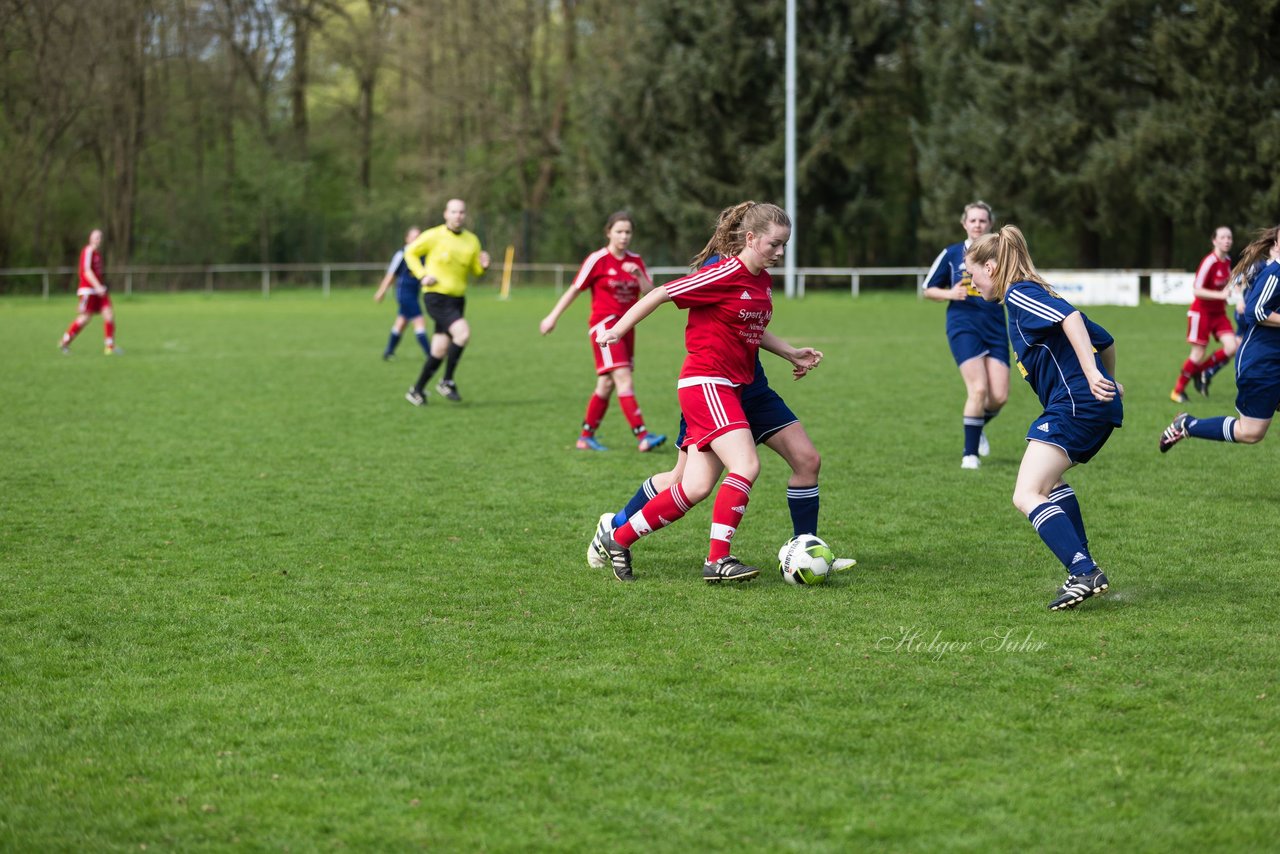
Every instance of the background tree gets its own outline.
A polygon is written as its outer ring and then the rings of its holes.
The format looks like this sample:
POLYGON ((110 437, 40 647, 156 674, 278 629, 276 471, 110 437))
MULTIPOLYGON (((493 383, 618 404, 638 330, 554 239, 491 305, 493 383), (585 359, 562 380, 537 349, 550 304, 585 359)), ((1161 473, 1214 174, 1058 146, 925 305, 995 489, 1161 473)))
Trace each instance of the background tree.
MULTIPOLYGON (((784 10, 778 5, 709 0, 419 0, 104 0, 98 3, 0 1, 0 265, 66 263, 95 224, 107 228, 110 263, 333 260, 380 258, 410 222, 432 225, 449 196, 467 198, 475 227, 490 246, 515 245, 522 260, 574 261, 599 243, 599 223, 615 208, 630 207, 638 224, 637 246, 654 263, 683 263, 701 244, 717 210, 744 197, 779 200, 783 192, 784 10)), ((979 196, 1026 229, 1043 264, 1189 267, 1202 255, 1214 225, 1259 226, 1280 220, 1280 126, 1272 106, 1280 83, 1280 0, 1170 4, 1147 0, 866 0, 844 5, 798 0, 799 262, 804 265, 922 264, 956 235, 961 205, 979 196)))

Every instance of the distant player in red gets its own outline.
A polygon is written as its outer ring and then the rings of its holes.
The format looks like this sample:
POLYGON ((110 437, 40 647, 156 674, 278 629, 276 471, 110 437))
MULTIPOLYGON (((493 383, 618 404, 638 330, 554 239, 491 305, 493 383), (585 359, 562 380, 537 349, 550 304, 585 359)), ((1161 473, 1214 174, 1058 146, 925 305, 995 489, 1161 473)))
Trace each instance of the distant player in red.
POLYGON ((79 302, 76 317, 61 338, 60 347, 63 353, 68 353, 70 344, 83 329, 93 314, 101 314, 103 318, 106 356, 118 353, 114 343, 114 312, 104 279, 104 264, 100 249, 102 241, 102 230, 95 229, 90 234, 88 243, 80 253, 78 268, 79 282, 77 292, 79 302))
POLYGON ((1185 388, 1190 381, 1203 396, 1208 396, 1208 383, 1204 376, 1205 371, 1210 377, 1218 367, 1228 361, 1237 350, 1237 339, 1226 309, 1229 294, 1226 289, 1230 276, 1231 266, 1229 254, 1233 244, 1233 235, 1230 227, 1220 226, 1215 231, 1212 243, 1214 250, 1204 258, 1197 271, 1193 285, 1194 299, 1187 313, 1188 321, 1187 341, 1192 345, 1189 358, 1185 361, 1170 397, 1175 403, 1187 402, 1185 388), (1223 345, 1211 357, 1205 358, 1206 348, 1212 334, 1223 345))
MULTIPOLYGON (((597 343, 605 347, 621 340, 638 323, 666 301, 690 312, 685 333, 687 355, 677 384, 679 401, 687 426, 684 447, 689 457, 681 480, 655 496, 623 524, 600 537, 617 579, 633 581, 630 547, 644 535, 673 523, 711 493, 722 470, 728 470, 715 495, 708 557, 703 566, 703 580, 709 583, 750 580, 761 570, 744 564, 730 553, 730 545, 749 502, 751 489, 760 469, 754 438, 741 401, 742 389, 753 381, 758 350, 772 316, 772 281, 768 270, 782 259, 791 229, 790 217, 776 205, 745 202, 721 213, 714 236, 694 263, 698 265, 714 252, 726 259, 654 289, 630 308, 616 324, 597 332, 597 343)), ((810 349, 795 364, 798 371, 817 365, 821 355, 810 349)))
POLYGON ((596 346, 596 334, 619 319, 653 284, 640 255, 628 250, 634 232, 629 212, 619 211, 608 217, 605 230, 609 245, 592 253, 584 262, 573 284, 561 297, 552 310, 540 323, 541 334, 546 335, 553 331, 559 318, 581 292, 590 291, 592 295, 588 334, 596 365, 597 384, 588 404, 577 446, 581 450, 604 451, 605 447, 596 440, 595 433, 606 414, 610 398, 616 388, 619 403, 637 441, 639 451, 646 452, 666 441, 666 435, 649 433, 633 390, 634 330, 609 346, 596 346))

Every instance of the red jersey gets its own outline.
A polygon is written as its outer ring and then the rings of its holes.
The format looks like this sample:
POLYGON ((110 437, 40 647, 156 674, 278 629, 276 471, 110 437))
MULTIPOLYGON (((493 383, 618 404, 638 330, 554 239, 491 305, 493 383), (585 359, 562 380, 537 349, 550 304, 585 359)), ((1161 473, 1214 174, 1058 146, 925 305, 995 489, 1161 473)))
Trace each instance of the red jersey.
POLYGON ((679 386, 719 379, 737 385, 749 384, 755 377, 755 365, 761 340, 772 315, 771 276, 766 269, 753 276, 739 259, 735 256, 664 285, 676 306, 690 311, 685 333, 687 356, 681 371, 679 386))
POLYGON ((102 256, 87 244, 81 252, 78 269, 79 281, 77 295, 94 294, 96 290, 85 272, 86 267, 90 268, 100 284, 105 288, 104 272, 102 256))
POLYGON ((592 290, 592 303, 588 326, 593 327, 604 320, 620 318, 639 299, 641 283, 638 277, 622 270, 623 263, 632 262, 647 271, 640 255, 627 250, 621 260, 615 258, 607 247, 590 254, 584 262, 572 286, 580 291, 592 290))
MULTIPOLYGON (((1224 290, 1229 278, 1231 265, 1229 259, 1219 259, 1215 252, 1210 252, 1199 265, 1194 281, 1195 288, 1219 291, 1224 290)), ((1191 311, 1199 311, 1207 315, 1225 315, 1225 301, 1207 299, 1203 300, 1199 297, 1195 297, 1190 307, 1191 311)))

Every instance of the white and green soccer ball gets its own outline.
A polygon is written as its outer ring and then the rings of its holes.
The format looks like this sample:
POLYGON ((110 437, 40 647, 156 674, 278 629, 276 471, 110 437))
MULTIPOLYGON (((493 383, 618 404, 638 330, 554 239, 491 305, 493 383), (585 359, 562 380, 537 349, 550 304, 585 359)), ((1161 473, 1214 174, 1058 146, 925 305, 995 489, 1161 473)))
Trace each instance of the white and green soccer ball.
POLYGON ((826 583, 835 559, 834 553, 824 541, 815 535, 805 534, 793 538, 783 545, 779 552, 779 570, 785 582, 795 585, 816 585, 826 583))

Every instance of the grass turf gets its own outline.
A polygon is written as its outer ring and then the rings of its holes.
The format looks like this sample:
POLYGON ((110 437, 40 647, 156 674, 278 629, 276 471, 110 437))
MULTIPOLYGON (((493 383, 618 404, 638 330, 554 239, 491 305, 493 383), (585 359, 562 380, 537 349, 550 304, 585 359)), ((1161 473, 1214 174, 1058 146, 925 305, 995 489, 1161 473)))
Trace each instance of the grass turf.
MULTIPOLYGON (((475 334, 456 378, 465 402, 412 407, 402 399, 420 364, 411 335, 392 364, 379 360, 391 311, 364 292, 145 296, 116 300, 124 357, 104 358, 97 319, 65 358, 53 346, 74 301, 1 300, 0 449, 0 848, 19 850, 423 848, 478 850, 1069 850, 1266 849, 1279 835, 1275 608, 1280 586, 1271 549, 1253 525, 1276 512, 1275 437, 1256 448, 1188 441, 1162 458, 1155 437, 1176 411, 1167 394, 1186 352, 1181 307, 1089 310, 1116 336, 1127 422, 1093 463, 1068 473, 1114 591, 1065 615, 1045 608, 1064 572, 1009 501, 1027 426, 1040 409, 1015 372, 1009 407, 988 429, 994 452, 979 472, 959 470, 963 387, 945 344, 941 307, 904 294, 821 294, 777 305, 773 331, 826 352, 824 365, 799 384, 769 355, 765 366, 823 454, 821 535, 860 566, 821 589, 790 588, 771 567, 789 532, 783 462, 768 451, 735 552, 770 569, 755 583, 708 589, 699 579, 711 502, 636 548, 636 585, 584 567, 584 548, 599 512, 616 508, 675 452, 636 453, 616 403, 599 433, 608 454, 572 450, 593 377, 580 305, 545 339, 536 330, 554 295, 533 287, 502 303, 479 289, 467 309, 475 334)), ((674 433, 682 315, 669 305, 640 327, 637 393, 652 430, 674 433)), ((1232 412, 1231 372, 1222 373, 1196 414, 1232 412)))

